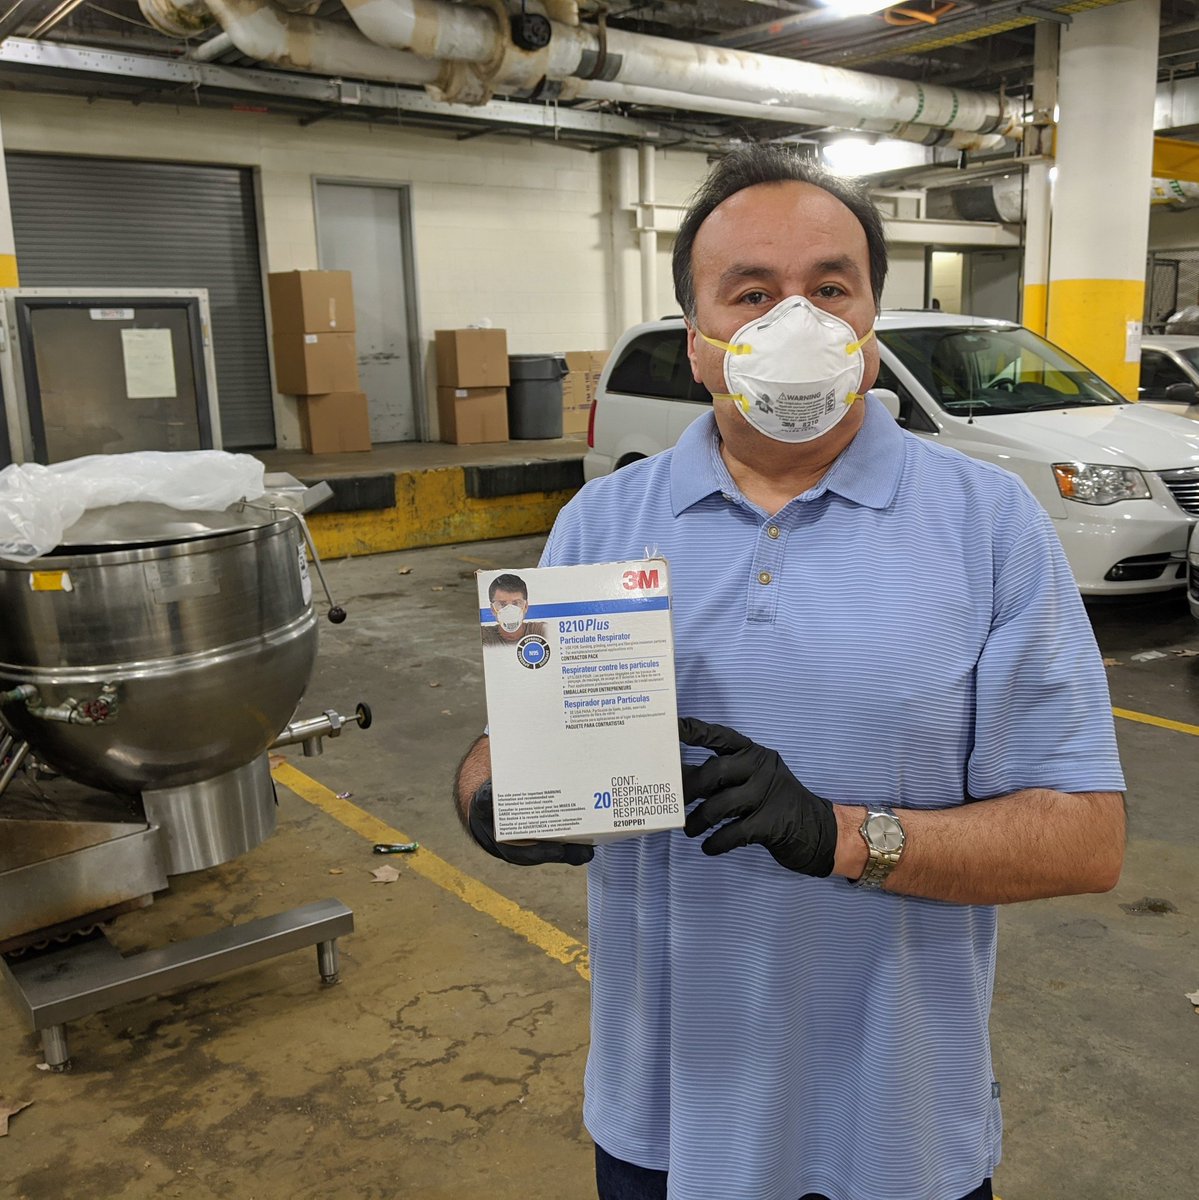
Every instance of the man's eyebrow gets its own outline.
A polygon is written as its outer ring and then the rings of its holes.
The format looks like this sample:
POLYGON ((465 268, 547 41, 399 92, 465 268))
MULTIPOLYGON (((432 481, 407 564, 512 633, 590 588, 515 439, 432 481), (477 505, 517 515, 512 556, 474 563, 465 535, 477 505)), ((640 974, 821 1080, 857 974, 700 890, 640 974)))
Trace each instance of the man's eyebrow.
POLYGON ((718 282, 718 288, 722 289, 737 282, 748 279, 762 279, 773 278, 776 272, 775 268, 757 264, 734 264, 721 273, 718 282))
MULTIPOLYGON (((735 263, 722 272, 717 284, 718 290, 722 290, 741 281, 756 279, 769 280, 776 276, 777 268, 761 264, 747 263, 735 263)), ((812 265, 811 270, 817 274, 842 274, 861 283, 863 277, 859 266, 850 255, 842 255, 819 261, 812 265)))

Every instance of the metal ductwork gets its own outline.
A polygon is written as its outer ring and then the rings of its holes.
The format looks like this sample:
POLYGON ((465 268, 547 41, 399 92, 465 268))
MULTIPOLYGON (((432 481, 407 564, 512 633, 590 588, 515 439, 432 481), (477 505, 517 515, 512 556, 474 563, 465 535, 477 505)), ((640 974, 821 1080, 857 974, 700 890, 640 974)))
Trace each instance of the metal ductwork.
POLYGON ((528 0, 513 14, 502 0, 457 5, 439 0, 345 0, 345 8, 359 31, 293 11, 309 7, 308 0, 138 0, 145 17, 157 29, 174 36, 192 36, 214 17, 237 49, 248 57, 317 74, 425 85, 436 100, 481 104, 497 93, 571 99, 614 99, 753 118, 861 129, 935 145, 941 129, 961 132, 946 142, 958 149, 997 149, 1020 128, 1019 109, 995 96, 898 80, 755 53, 643 35, 596 25, 579 25, 575 0, 528 0))
MULTIPOLYGON (((937 189, 929 192, 926 201, 926 215, 931 218, 995 222, 1015 224, 1024 221, 1026 210, 1025 183, 1023 173, 1015 171, 1010 175, 979 185, 937 189)), ((1156 205, 1166 204, 1179 208, 1190 207, 1199 202, 1199 184, 1176 180, 1152 179, 1149 202, 1156 205)))

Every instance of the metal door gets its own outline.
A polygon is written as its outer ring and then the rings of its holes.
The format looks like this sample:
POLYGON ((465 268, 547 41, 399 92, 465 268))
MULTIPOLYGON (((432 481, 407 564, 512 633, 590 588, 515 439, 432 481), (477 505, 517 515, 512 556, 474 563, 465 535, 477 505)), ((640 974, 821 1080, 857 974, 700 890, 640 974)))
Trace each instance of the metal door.
POLYGON ((321 181, 315 185, 320 268, 352 272, 359 366, 362 388, 368 399, 372 443, 417 440, 421 434, 413 367, 418 358, 414 351, 414 317, 407 188, 321 181))
POLYGON ((965 254, 965 293, 963 311, 975 316, 1003 319, 1015 322, 1019 320, 1021 252, 1016 250, 971 250, 965 254))

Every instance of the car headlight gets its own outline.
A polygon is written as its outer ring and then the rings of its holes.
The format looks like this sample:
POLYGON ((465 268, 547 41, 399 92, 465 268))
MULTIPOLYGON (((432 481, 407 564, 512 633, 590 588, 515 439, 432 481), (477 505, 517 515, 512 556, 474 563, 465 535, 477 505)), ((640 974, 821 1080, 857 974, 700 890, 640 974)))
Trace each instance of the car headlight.
POLYGON ((1142 473, 1135 469, 1096 464, 1070 463, 1055 463, 1052 467, 1060 494, 1065 498, 1092 505, 1105 505, 1132 499, 1149 499, 1151 494, 1142 473))

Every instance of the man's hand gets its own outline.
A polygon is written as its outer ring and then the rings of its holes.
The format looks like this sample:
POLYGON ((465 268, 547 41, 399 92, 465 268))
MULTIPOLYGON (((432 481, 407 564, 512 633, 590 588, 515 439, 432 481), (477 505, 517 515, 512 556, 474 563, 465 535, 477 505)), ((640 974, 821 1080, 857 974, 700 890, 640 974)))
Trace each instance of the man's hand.
POLYGON ((476 842, 486 851, 493 856, 514 865, 525 866, 559 863, 575 866, 584 865, 594 857, 594 848, 589 845, 544 841, 516 844, 499 843, 495 837, 491 782, 487 780, 472 796, 469 811, 469 831, 476 842))
POLYGON ((679 741, 714 751, 714 756, 698 766, 682 766, 682 780, 685 803, 703 799, 686 817, 685 833, 694 838, 727 821, 701 844, 705 854, 716 855, 750 844, 762 844, 782 867, 804 874, 825 878, 832 873, 837 839, 837 824, 832 804, 808 790, 790 771, 776 752, 758 745, 731 728, 690 718, 679 718, 679 741))

